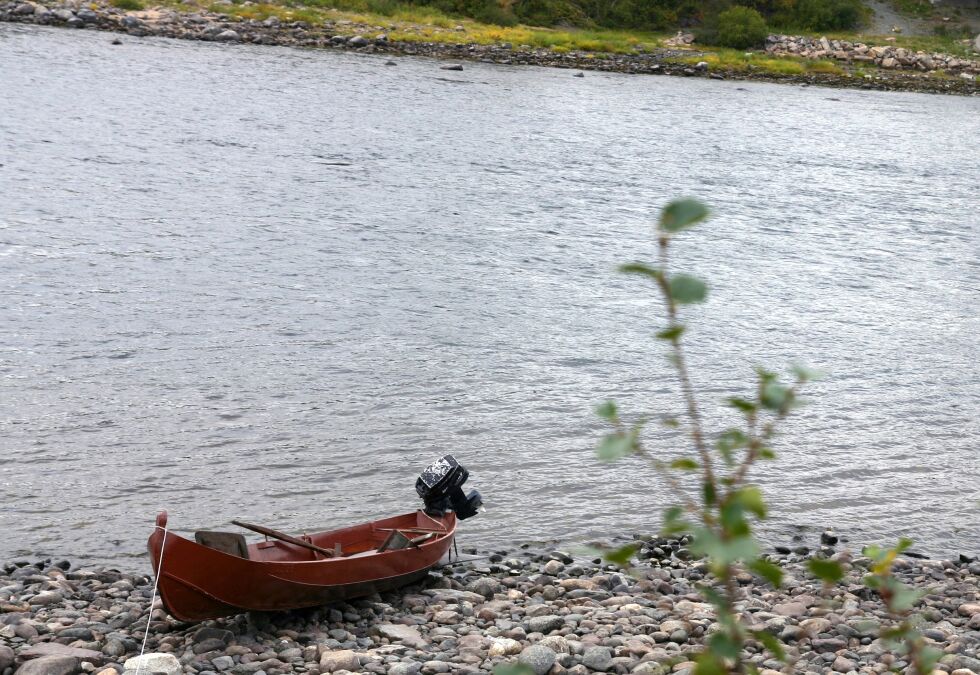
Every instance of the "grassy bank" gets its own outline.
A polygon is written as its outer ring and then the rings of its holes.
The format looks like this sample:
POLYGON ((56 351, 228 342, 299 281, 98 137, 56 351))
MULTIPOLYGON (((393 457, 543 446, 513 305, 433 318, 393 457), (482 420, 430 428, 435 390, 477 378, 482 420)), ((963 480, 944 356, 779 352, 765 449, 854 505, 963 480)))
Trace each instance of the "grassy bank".
POLYGON ((351 34, 373 29, 373 34, 384 33, 392 40, 408 42, 428 42, 452 44, 509 44, 516 48, 548 49, 560 53, 572 51, 619 54, 629 54, 661 48, 666 35, 615 30, 555 29, 520 25, 512 27, 483 23, 470 19, 449 16, 433 8, 396 5, 391 13, 384 14, 348 8, 346 0, 337 0, 335 8, 317 0, 301 4, 244 3, 238 4, 196 4, 164 0, 159 4, 190 13, 202 9, 248 19, 263 20, 274 16, 285 22, 304 21, 314 26, 329 21, 335 23, 338 34, 351 34))
MULTIPOLYGON (((391 3, 381 5, 387 12, 369 11, 366 6, 374 3, 357 0, 308 0, 286 3, 199 3, 164 0, 160 4, 188 12, 203 8, 248 19, 263 20, 273 15, 285 22, 298 21, 319 24, 325 21, 340 22, 337 32, 343 32, 345 20, 354 28, 369 26, 385 32, 394 40, 459 44, 495 44, 508 43, 517 48, 525 47, 551 49, 558 52, 577 51, 624 54, 660 49, 672 34, 610 29, 551 28, 521 25, 504 26, 448 15, 433 7, 391 3)), ((877 36, 851 32, 830 32, 817 35, 871 45, 894 45, 915 51, 938 52, 969 58, 972 53, 969 42, 948 37, 877 36)), ((769 59, 746 56, 757 51, 734 50, 706 45, 691 45, 690 51, 711 52, 704 60, 737 68, 751 66, 780 72, 797 69, 772 62, 799 63, 802 59, 769 59)), ((834 71, 826 65, 814 65, 809 68, 822 72, 834 71)), ((134 0, 121 0, 128 5, 134 0)))

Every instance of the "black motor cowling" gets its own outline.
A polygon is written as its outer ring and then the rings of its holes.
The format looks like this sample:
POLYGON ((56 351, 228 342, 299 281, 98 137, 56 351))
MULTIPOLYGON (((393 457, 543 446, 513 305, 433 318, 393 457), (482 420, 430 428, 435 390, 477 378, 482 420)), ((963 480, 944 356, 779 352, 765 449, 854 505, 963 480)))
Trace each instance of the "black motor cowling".
POLYGON ((465 496, 462 487, 469 477, 467 469, 458 463, 452 455, 447 455, 423 469, 416 483, 416 491, 425 503, 425 513, 434 516, 440 516, 451 510, 455 512, 457 518, 463 520, 476 515, 482 504, 482 497, 478 491, 474 490, 465 496))

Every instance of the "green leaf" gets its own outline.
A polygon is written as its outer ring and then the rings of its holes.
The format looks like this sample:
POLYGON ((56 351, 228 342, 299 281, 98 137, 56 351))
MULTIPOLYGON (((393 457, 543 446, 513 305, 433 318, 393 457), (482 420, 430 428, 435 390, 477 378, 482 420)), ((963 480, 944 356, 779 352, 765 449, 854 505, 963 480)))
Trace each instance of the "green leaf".
POLYGON ((909 548, 914 544, 913 540, 905 537, 901 537, 898 542, 894 548, 896 555, 900 554, 909 548))
POLYGON ((707 585, 699 586, 699 590, 705 599, 717 609, 719 614, 728 613, 730 608, 730 604, 727 598, 721 593, 707 585))
POLYGON ((753 402, 743 398, 737 397, 731 397, 727 399, 728 405, 739 410, 744 413, 751 413, 757 411, 757 405, 753 402))
POLYGON ((943 651, 934 647, 926 646, 921 649, 919 660, 921 664, 917 672, 926 673, 931 673, 935 666, 944 655, 943 651))
POLYGON ((659 224, 659 229, 666 233, 675 233, 691 226, 707 218, 709 214, 707 207, 699 201, 692 199, 684 199, 671 202, 661 212, 659 224))
POLYGON ((748 567, 757 574, 766 580, 775 587, 779 587, 783 579, 783 572, 780 567, 766 560, 759 558, 748 563, 748 567))
POLYGON ((805 366, 793 364, 790 369, 792 373, 796 376, 799 382, 803 383, 818 380, 823 377, 823 373, 817 370, 811 369, 805 366))
POLYGON ((752 631, 752 635, 763 644, 768 651, 777 659, 781 661, 785 661, 786 655, 782 643, 773 635, 763 630, 752 631))
POLYGON ((685 326, 680 324, 676 324, 668 328, 657 333, 656 338, 671 341, 679 339, 683 334, 685 330, 685 326))
POLYGON ((877 545, 870 545, 862 548, 862 555, 863 555, 876 561, 880 559, 883 552, 881 547, 877 545))
POLYGON ((749 440, 747 436, 739 429, 732 428, 722 432, 716 440, 715 444, 716 448, 728 466, 734 466, 734 451, 747 445, 749 440))
POLYGON ((754 514, 761 519, 765 519, 767 514, 767 508, 760 490, 754 486, 746 486, 734 492, 731 497, 734 501, 747 511, 754 514))
POLYGON ((719 508, 722 523, 727 534, 731 536, 746 536, 750 534, 750 526, 744 515, 744 508, 739 504, 729 500, 719 508))
POLYGON ((669 463, 669 468, 678 470, 693 471, 697 470, 701 467, 698 462, 689 458, 678 458, 669 463))
POLYGON ((666 509, 664 513, 664 523, 662 528, 662 532, 665 536, 669 536, 688 532, 691 527, 690 523, 683 519, 684 510, 679 506, 673 506, 666 509))
POLYGON ((602 418, 607 420, 613 423, 618 417, 618 410, 616 404, 613 400, 610 400, 598 405, 595 409, 596 414, 602 418))
POLYGON ((658 282, 662 280, 663 274, 660 270, 651 267, 642 263, 630 263, 619 266, 618 270, 620 273, 631 274, 638 274, 653 279, 658 282))
POLYGON ((723 661, 715 656, 710 652, 703 652, 695 658, 696 664, 693 675, 724 675, 728 672, 723 661))
POLYGON ((702 281, 692 276, 684 274, 679 274, 670 278, 669 283, 669 289, 671 298, 678 304, 690 304, 703 302, 707 296, 707 285, 702 281))
POLYGON ((670 428, 677 428, 680 426, 680 422, 677 418, 673 417, 665 417, 661 422, 665 427, 670 428))
POLYGON ((789 388, 774 381, 765 383, 762 389, 760 401, 765 408, 777 411, 781 411, 787 408, 792 400, 792 393, 789 388))
POLYGON ((630 434, 615 433, 605 436, 597 448, 597 456, 600 461, 615 461, 632 453, 634 449, 635 438, 630 434))
POLYGON ((808 568, 811 573, 825 583, 830 584, 835 584, 841 581, 844 575, 844 571, 842 567, 838 562, 830 560, 817 558, 812 558, 806 562, 808 568))
POLYGON ((722 566, 742 560, 751 560, 757 558, 759 553, 759 547, 756 541, 750 536, 742 536, 724 540, 705 528, 698 528, 694 533, 691 548, 695 553, 706 555, 712 563, 722 566))
POLYGON ((665 523, 661 530, 661 535, 668 537, 686 533, 690 531, 692 525, 687 521, 676 521, 672 523, 665 523))
POLYGON ((716 632, 709 637, 707 641, 710 649, 714 656, 726 659, 737 659, 741 649, 741 645, 732 638, 732 636, 724 632, 716 632))
POLYGON ((897 613, 903 613, 911 610, 919 600, 925 593, 920 590, 913 589, 903 584, 896 582, 892 588, 892 595, 890 604, 890 608, 897 613))
POLYGON ((602 559, 613 564, 626 567, 639 549, 640 545, 636 543, 631 543, 614 550, 605 552, 602 559))
POLYGON ((903 625, 893 627, 884 629, 879 634, 880 639, 888 643, 898 643, 908 638, 910 631, 907 627, 903 625))
POLYGON ((747 446, 748 438, 745 433, 738 429, 733 428, 725 431, 720 434, 716 442, 716 446, 720 449, 723 447, 729 450, 732 450, 747 446))
POLYGON ((513 664, 502 664, 493 668, 493 675, 534 675, 534 670, 524 664, 517 663, 513 664))
POLYGON ((702 498, 706 506, 713 506, 716 502, 716 489, 714 484, 710 481, 704 481, 702 484, 702 498))
POLYGON ((770 460, 775 459, 776 455, 771 448, 763 446, 758 449, 757 452, 759 458, 764 459, 770 460))

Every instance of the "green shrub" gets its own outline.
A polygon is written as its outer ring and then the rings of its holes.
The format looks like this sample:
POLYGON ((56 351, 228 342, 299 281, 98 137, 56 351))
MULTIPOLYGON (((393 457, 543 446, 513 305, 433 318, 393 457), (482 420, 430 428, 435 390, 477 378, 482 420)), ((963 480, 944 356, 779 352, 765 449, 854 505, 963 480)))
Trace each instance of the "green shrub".
POLYGON ((716 35, 713 41, 718 45, 738 49, 743 49, 762 45, 768 34, 768 28, 765 20, 759 12, 753 9, 741 6, 735 6, 717 15, 716 35))
POLYGON ((138 11, 144 9, 144 5, 138 0, 111 0, 111 4, 116 7, 122 9, 129 11, 138 11))
POLYGON ((370 12, 387 16, 391 16, 402 9, 399 2, 396 0, 366 0, 366 9, 370 12))
POLYGON ((609 16, 606 23, 609 27, 637 29, 651 31, 662 31, 670 29, 678 24, 676 12, 660 7, 657 3, 650 0, 621 0, 615 7, 609 16))
POLYGON ((487 0, 483 2, 472 3, 474 6, 468 14, 481 23, 493 24, 501 26, 514 26, 518 24, 518 20, 512 11, 501 6, 494 0, 487 0))
POLYGON ((827 31, 850 30, 857 28, 864 22, 867 12, 861 0, 798 0, 795 6, 789 15, 791 24, 801 29, 815 31, 827 31))
POLYGON ((974 34, 969 25, 963 24, 958 26, 942 24, 933 27, 933 34, 938 37, 949 38, 969 38, 974 34))
POLYGON ((512 11, 522 23, 537 26, 551 26, 555 25, 578 26, 588 25, 589 20, 582 8, 572 0, 518 0, 512 4, 512 11))
POLYGON ((494 24, 502 26, 515 26, 518 22, 517 18, 509 8, 504 7, 496 0, 410 0, 411 4, 426 7, 433 7, 450 16, 463 16, 471 18, 483 23, 494 24))

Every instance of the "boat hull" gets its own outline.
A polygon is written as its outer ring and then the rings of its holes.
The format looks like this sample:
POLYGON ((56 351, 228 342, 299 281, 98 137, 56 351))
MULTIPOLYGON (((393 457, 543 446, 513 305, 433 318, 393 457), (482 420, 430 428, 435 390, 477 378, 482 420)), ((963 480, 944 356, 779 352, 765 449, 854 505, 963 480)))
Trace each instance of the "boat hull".
POLYGON ((308 541, 316 546, 341 552, 337 557, 327 557, 292 543, 272 540, 249 545, 247 559, 209 548, 169 531, 165 512, 158 517, 156 527, 148 542, 159 594, 166 610, 176 618, 187 621, 199 621, 251 611, 275 611, 308 608, 391 590, 418 581, 447 554, 455 532, 456 520, 452 512, 441 518, 433 518, 420 511, 348 528, 309 535, 308 541), (376 550, 392 531, 434 531, 430 539, 415 546, 382 552, 376 550))

